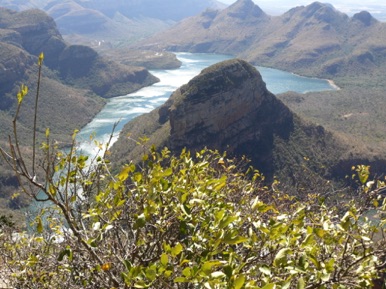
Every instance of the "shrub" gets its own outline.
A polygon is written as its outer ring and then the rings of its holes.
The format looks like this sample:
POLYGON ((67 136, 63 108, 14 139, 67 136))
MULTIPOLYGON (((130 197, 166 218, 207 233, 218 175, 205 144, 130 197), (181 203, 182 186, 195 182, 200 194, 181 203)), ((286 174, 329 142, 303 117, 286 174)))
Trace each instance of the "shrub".
MULTIPOLYGON (((385 256, 383 229, 386 206, 380 193, 385 185, 381 182, 368 182, 369 169, 363 165, 356 168, 361 184, 358 199, 347 200, 346 207, 328 206, 318 194, 309 194, 307 201, 301 202, 279 190, 275 183, 270 187, 266 187, 259 172, 247 167, 243 161, 230 160, 218 152, 204 149, 193 156, 185 149, 176 157, 166 148, 160 151, 154 148, 146 149, 140 164, 127 163, 115 174, 111 173, 111 165, 108 160, 108 144, 95 143, 100 149, 100 154, 91 158, 76 151, 75 132, 71 148, 66 152, 60 151, 50 139, 49 129, 42 147, 44 157, 40 169, 44 174, 42 181, 36 180, 34 162, 31 170, 25 163, 25 157, 18 148, 16 113, 14 131, 8 150, 1 149, 2 155, 18 176, 23 192, 34 199, 36 203, 44 203, 43 207, 35 212, 30 232, 17 232, 3 228, 0 235, 0 258, 9 272, 9 281, 17 288, 281 288, 369 288, 377 276, 385 256)), ((23 86, 18 98, 20 106, 27 90, 23 86)))

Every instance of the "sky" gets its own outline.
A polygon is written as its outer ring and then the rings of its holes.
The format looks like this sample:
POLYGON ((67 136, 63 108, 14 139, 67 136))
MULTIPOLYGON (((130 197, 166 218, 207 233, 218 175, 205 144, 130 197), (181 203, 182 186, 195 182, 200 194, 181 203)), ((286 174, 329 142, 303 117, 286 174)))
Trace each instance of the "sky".
MULTIPOLYGON (((351 15, 364 10, 370 12, 374 17, 386 22, 386 0, 319 0, 319 2, 328 3, 332 4, 336 9, 349 15, 351 15)), ((294 7, 303 5, 307 5, 317 1, 315 0, 253 0, 260 8, 268 14, 273 15, 278 15, 283 13, 294 7)), ((231 4, 235 2, 235 0, 217 0, 226 4, 231 4)))

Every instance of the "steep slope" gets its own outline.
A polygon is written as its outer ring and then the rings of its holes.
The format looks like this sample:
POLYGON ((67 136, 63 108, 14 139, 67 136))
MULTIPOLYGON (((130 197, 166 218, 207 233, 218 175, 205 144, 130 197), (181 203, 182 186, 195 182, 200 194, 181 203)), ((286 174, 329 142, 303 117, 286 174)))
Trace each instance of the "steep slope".
POLYGON ((204 70, 187 84, 176 90, 163 106, 128 123, 122 132, 118 141, 112 148, 113 160, 124 163, 131 160, 138 160, 143 151, 143 147, 138 146, 133 140, 146 136, 150 138, 148 145, 155 144, 159 149, 166 145, 174 152, 178 153, 182 148, 186 147, 191 151, 199 150, 206 146, 210 148, 228 152, 228 155, 239 156, 245 155, 251 159, 253 165, 260 170, 270 179, 275 175, 279 175, 285 179, 289 179, 294 183, 298 182, 306 170, 327 178, 330 173, 329 169, 338 164, 349 152, 345 150, 343 144, 320 126, 307 124, 289 110, 284 104, 268 91, 258 71, 244 60, 232 59, 212 66, 204 70))
POLYGON ((275 67, 304 74, 330 77, 351 75, 356 76, 362 73, 372 72, 386 65, 385 49, 386 37, 386 24, 376 20, 367 12, 361 12, 350 17, 338 11, 332 5, 315 2, 307 6, 300 6, 292 9, 280 16, 268 16, 256 5, 250 0, 240 0, 222 11, 206 11, 198 16, 189 18, 168 30, 141 43, 148 48, 158 49, 163 48, 174 51, 210 52, 234 54, 255 64, 275 67))
MULTIPOLYGON (((0 26, 2 30, 4 44, 4 51, 12 52, 8 45, 16 46, 16 49, 21 49, 33 56, 38 56, 42 51, 45 55, 45 65, 49 68, 58 72, 64 82, 72 85, 76 84, 78 87, 92 90, 95 93, 103 97, 109 97, 128 93, 155 82, 156 78, 150 75, 147 70, 140 68, 135 68, 116 64, 101 57, 92 49, 84 46, 68 46, 57 29, 54 20, 41 10, 30 10, 19 12, 6 9, 0 9, 0 26)), ((18 67, 18 74, 25 73, 25 72, 30 61, 18 67)), ((3 61, 14 62, 9 59, 3 61)), ((7 64, 4 64, 6 69, 7 64)))
MULTIPOLYGON (((70 136, 75 129, 80 129, 86 124, 98 113, 105 103, 103 98, 126 94, 158 80, 145 69, 117 64, 102 57, 89 47, 73 45, 69 46, 65 43, 52 18, 42 11, 36 9, 19 12, 0 8, 0 143, 1 147, 7 147, 8 136, 12 134, 12 121, 16 103, 16 96, 19 85, 22 83, 28 86, 30 91, 23 101, 23 106, 20 112, 18 122, 18 132, 20 144, 23 151, 30 155, 31 131, 34 120, 34 98, 36 90, 37 76, 37 56, 43 51, 45 56, 40 89, 37 130, 39 145, 43 140, 46 128, 50 128, 52 140, 56 141, 60 147, 68 144, 70 136)), ((7 205, 15 208, 24 202, 10 197, 15 191, 18 183, 0 159, 0 210, 7 205)))
POLYGON ((170 50, 175 51, 208 52, 216 52, 228 54, 238 54, 248 48, 261 32, 261 27, 265 27, 270 21, 270 17, 265 14, 261 9, 250 0, 240 0, 222 11, 216 10, 208 10, 197 16, 184 20, 163 33, 158 34, 143 43, 145 46, 154 47, 165 47, 170 50))

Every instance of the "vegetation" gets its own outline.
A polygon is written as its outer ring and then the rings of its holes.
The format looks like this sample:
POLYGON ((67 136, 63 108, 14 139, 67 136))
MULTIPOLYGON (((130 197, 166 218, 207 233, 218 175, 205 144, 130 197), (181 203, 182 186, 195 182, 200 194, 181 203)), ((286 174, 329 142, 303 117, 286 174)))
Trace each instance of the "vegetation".
POLYGON ((15 232, 12 222, 2 218, 0 236, 0 258, 10 286, 25 288, 279 288, 370 288, 375 278, 380 277, 385 258, 385 222, 386 202, 382 196, 385 185, 382 181, 369 181, 369 166, 354 167, 360 185, 356 197, 339 206, 329 205, 329 195, 310 194, 302 201, 277 189, 277 181, 268 187, 264 185, 262 175, 246 165, 245 160, 232 160, 217 152, 204 149, 193 156, 186 150, 174 157, 166 147, 161 152, 142 143, 144 153, 140 164, 127 163, 117 174, 111 174, 111 165, 108 160, 109 144, 96 143, 102 153, 92 158, 76 152, 75 131, 70 149, 66 152, 59 150, 48 129, 42 146, 43 158, 29 165, 19 143, 17 121, 20 109, 28 89, 23 85, 18 94, 18 105, 13 122, 13 133, 9 140, 8 148, 1 148, 2 156, 15 173, 20 182, 23 193, 44 206, 36 212, 30 224, 30 232, 15 232), (32 172, 36 164, 45 175, 37 178, 32 172))
POLYGON ((330 131, 335 131, 336 134, 349 141, 354 151, 370 159, 375 155, 384 158, 386 130, 383 121, 386 116, 382 107, 384 100, 384 90, 385 86, 384 77, 379 74, 356 77, 337 78, 336 82, 341 88, 340 90, 328 92, 314 92, 301 95, 293 92, 277 95, 288 107, 304 119, 307 119, 314 123, 318 123, 330 131))
POLYGON ((123 48, 110 49, 101 52, 105 56, 119 63, 134 66, 138 66, 153 70, 158 69, 175 69, 181 67, 181 61, 178 60, 175 54, 165 51, 159 52, 147 50, 137 50, 121 47, 123 48))

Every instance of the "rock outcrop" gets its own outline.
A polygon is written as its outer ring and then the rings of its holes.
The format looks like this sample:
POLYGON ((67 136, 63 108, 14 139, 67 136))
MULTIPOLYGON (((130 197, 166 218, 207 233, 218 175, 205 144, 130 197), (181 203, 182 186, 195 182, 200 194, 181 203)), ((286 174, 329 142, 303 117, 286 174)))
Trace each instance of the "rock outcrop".
POLYGON ((2 54, 1 59, 7 58, 0 62, 4 69, 2 73, 6 76, 4 80, 6 87, 0 88, 0 92, 8 92, 11 85, 21 78, 33 63, 32 59, 43 52, 45 56, 44 64, 50 69, 58 72, 65 84, 76 86, 83 89, 88 89, 102 97, 111 97, 129 93, 159 80, 151 75, 146 69, 119 64, 101 57, 96 51, 86 46, 74 45, 70 46, 66 44, 58 30, 52 17, 48 16, 45 12, 35 9, 18 12, 6 9, 0 7, 0 40, 2 40, 1 49, 2 54))
POLYGON ((269 151, 273 144, 273 135, 279 135, 286 138, 293 127, 292 113, 272 94, 268 92, 259 72, 250 65, 241 60, 233 59, 203 70, 201 74, 173 93, 170 99, 160 110, 160 118, 165 119, 165 110, 167 110, 171 128, 169 144, 172 149, 179 150, 185 147, 194 150, 198 150, 207 145, 213 148, 232 153, 261 156, 269 151))
POLYGON ((278 174, 282 174, 296 182, 296 173, 308 166, 313 171, 324 175, 328 174, 325 169, 322 173, 319 168, 333 165, 343 154, 341 144, 320 126, 307 125, 287 108, 284 104, 268 91, 259 73, 253 66, 242 60, 234 59, 219 63, 204 70, 187 84, 176 90, 163 106, 128 123, 123 130, 119 139, 112 149, 114 161, 125 163, 131 160, 139 159, 143 150, 125 137, 130 134, 132 139, 138 139, 144 135, 150 138, 150 142, 160 148, 167 145, 175 154, 185 148, 195 152, 205 147, 225 151, 231 156, 247 156, 255 167, 261 170, 269 179, 278 174), (304 159, 313 159, 307 163, 304 159))

